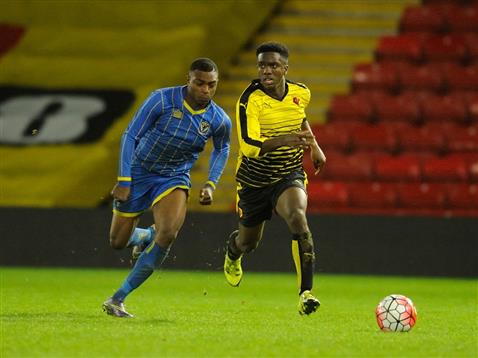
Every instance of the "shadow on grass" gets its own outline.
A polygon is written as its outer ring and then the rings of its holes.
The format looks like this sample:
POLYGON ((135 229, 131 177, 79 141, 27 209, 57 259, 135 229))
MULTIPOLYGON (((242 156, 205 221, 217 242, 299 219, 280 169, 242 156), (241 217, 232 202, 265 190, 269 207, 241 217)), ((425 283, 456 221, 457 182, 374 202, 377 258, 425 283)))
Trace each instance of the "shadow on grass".
POLYGON ((75 312, 47 312, 43 313, 19 312, 20 313, 0 314, 0 321, 11 323, 24 321, 25 322, 39 321, 43 322, 47 321, 62 322, 77 322, 92 321, 97 322, 102 318, 120 322, 128 322, 128 324, 175 324, 175 322, 167 319, 157 318, 149 318, 145 319, 137 318, 120 318, 108 316, 101 312, 93 314, 87 314, 75 312))

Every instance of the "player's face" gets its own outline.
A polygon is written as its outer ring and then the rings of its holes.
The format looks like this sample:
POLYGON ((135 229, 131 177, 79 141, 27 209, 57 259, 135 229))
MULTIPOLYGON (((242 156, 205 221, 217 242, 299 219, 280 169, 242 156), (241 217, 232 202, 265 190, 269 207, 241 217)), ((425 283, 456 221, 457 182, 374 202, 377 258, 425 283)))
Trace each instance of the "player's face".
POLYGON ((279 53, 275 52, 266 52, 258 55, 258 68, 259 78, 262 85, 267 89, 277 88, 283 84, 288 68, 287 61, 283 59, 279 53))
POLYGON ((196 105, 201 108, 205 107, 213 97, 216 91, 218 80, 218 74, 216 71, 206 72, 195 70, 189 72, 188 81, 188 99, 193 101, 192 105, 196 105))

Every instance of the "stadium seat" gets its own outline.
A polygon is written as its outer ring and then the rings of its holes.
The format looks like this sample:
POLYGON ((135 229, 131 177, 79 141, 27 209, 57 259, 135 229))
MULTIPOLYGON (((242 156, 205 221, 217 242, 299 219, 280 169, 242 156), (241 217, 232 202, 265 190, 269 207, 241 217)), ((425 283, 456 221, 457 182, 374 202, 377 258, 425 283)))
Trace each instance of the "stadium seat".
POLYGON ((373 157, 371 154, 362 152, 350 154, 347 155, 335 152, 326 153, 327 159, 327 163, 321 175, 322 178, 329 180, 336 180, 340 181, 349 180, 371 180, 373 175, 373 157))
POLYGON ((461 7, 457 7, 445 15, 447 24, 448 24, 450 31, 476 32, 478 32, 478 6, 463 6, 461 7))
POLYGON ((442 13, 431 7, 413 5, 407 7, 402 14, 399 27, 401 32, 426 32, 437 33, 445 31, 446 27, 445 19, 442 13))
POLYGON ((427 64, 420 66, 414 66, 404 67, 400 69, 399 74, 400 87, 402 91, 410 91, 408 90, 418 91, 443 92, 445 89, 445 78, 441 68, 433 64, 427 64))
POLYGON ((398 191, 398 205, 403 208, 428 210, 433 209, 444 209, 446 202, 446 188, 444 184, 432 183, 434 184, 422 183, 402 183, 397 185, 398 191))
POLYGON ((449 91, 478 91, 478 64, 464 67, 457 65, 447 65, 444 75, 445 77, 445 81, 449 91))
POLYGON ((423 61, 423 41, 421 37, 415 33, 411 34, 404 34, 396 36, 385 36, 380 38, 375 54, 377 61, 400 61, 413 62, 417 63, 423 61))
POLYGON ((471 33, 463 33, 463 35, 467 49, 469 58, 469 62, 473 64, 478 64, 478 30, 477 32, 471 33))
POLYGON ((396 66, 392 63, 366 63, 355 65, 353 72, 351 85, 353 92, 367 91, 371 91, 375 90, 392 93, 396 93, 399 89, 398 74, 396 66))
POLYGON ((423 161, 422 168, 422 174, 425 181, 434 182, 459 181, 466 182, 468 179, 468 170, 467 165, 464 159, 456 156, 448 156, 444 157, 433 157, 423 161))
POLYGON ((349 184, 349 194, 350 204, 352 207, 381 209, 386 208, 394 208, 397 203, 397 196, 396 187, 394 183, 364 182, 354 182, 349 184))
POLYGON ((399 122, 418 123, 420 119, 420 108, 417 100, 415 94, 412 95, 409 94, 405 95, 400 95, 396 96, 386 95, 372 95, 371 97, 374 109, 375 119, 380 122, 399 122))
POLYGON ((375 165, 375 170, 376 176, 379 181, 393 181, 397 182, 418 181, 421 179, 421 164, 418 156, 407 154, 408 155, 390 156, 385 156, 378 159, 375 165))
POLYGON ((335 95, 332 99, 328 111, 328 119, 331 121, 343 120, 350 121, 360 121, 367 122, 371 120, 372 116, 372 107, 367 97, 363 95, 355 94, 348 95, 335 95))
POLYGON ((446 137, 448 149, 451 152, 478 152, 478 124, 474 124, 466 127, 457 127, 455 130, 446 132, 446 137))
POLYGON ((434 128, 427 125, 419 127, 411 126, 396 129, 396 133, 400 150, 404 152, 426 152, 443 153, 447 150, 445 137, 443 130, 434 128))
POLYGON ((467 112, 463 96, 455 94, 442 96, 436 95, 430 95, 421 100, 422 116, 424 122, 442 121, 440 122, 453 121, 459 123, 466 123, 468 120, 467 112))
POLYGON ((352 146, 355 150, 384 151, 391 153, 397 151, 397 139, 393 130, 388 126, 378 124, 380 125, 362 125, 356 128, 351 134, 351 141, 352 146))
POLYGON ((439 61, 463 63, 467 61, 468 57, 468 51, 464 39, 460 36, 446 35, 442 36, 438 35, 428 37, 423 43, 423 50, 425 61, 439 61))
POLYGON ((469 179, 472 182, 478 182, 478 152, 462 152, 458 153, 452 153, 448 156, 451 158, 455 157, 458 158, 466 163, 466 166, 469 179))
POLYGON ((464 94, 466 108, 469 119, 471 123, 478 123, 478 92, 469 92, 469 94, 464 94))
POLYGON ((359 124, 355 122, 340 121, 336 121, 338 122, 333 122, 322 125, 316 125, 312 126, 312 130, 318 142, 322 149, 327 150, 331 150, 346 151, 350 150, 351 146, 351 137, 350 132, 359 124))
POLYGON ((448 203, 451 208, 464 209, 478 209, 478 185, 472 184, 457 184, 448 186, 447 195, 448 203))
POLYGON ((343 182, 318 181, 316 182, 310 182, 307 187, 308 195, 308 208, 313 211, 314 211, 326 208, 341 208, 348 207, 349 203, 349 194, 346 186, 343 182))

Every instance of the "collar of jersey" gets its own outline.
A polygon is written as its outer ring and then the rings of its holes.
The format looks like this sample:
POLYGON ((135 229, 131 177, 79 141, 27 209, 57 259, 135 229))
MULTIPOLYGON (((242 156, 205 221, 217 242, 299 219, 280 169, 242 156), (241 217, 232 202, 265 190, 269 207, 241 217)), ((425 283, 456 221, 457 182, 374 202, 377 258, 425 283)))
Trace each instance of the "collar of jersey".
POLYGON ((183 105, 190 113, 194 115, 199 114, 205 113, 208 108, 209 106, 209 104, 204 108, 199 110, 195 110, 185 101, 187 100, 183 100, 183 105))

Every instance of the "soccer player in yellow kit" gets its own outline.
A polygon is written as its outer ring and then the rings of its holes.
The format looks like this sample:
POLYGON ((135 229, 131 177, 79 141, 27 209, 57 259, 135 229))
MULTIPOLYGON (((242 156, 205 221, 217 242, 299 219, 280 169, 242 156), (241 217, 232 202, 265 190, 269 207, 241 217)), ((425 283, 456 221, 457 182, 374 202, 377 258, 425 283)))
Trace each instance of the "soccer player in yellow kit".
POLYGON ((238 194, 237 210, 239 215, 239 229, 230 235, 225 256, 224 271, 227 282, 233 286, 238 286, 242 278, 241 260, 244 253, 248 253, 255 249, 262 237, 265 220, 271 220, 273 211, 286 221, 292 237, 292 252, 297 272, 299 288, 299 313, 307 315, 316 311, 320 304, 319 300, 313 296, 312 291, 315 256, 313 239, 306 219, 307 199, 306 187, 307 180, 303 168, 303 159, 304 149, 310 148, 310 154, 316 170, 315 175, 321 170, 326 160, 325 156, 315 139, 306 120, 305 110, 310 100, 310 91, 305 85, 286 80, 289 52, 285 45, 273 42, 268 42, 259 46, 256 51, 259 78, 252 81, 242 94, 237 104, 236 111, 237 129, 240 147, 236 175, 238 194))

